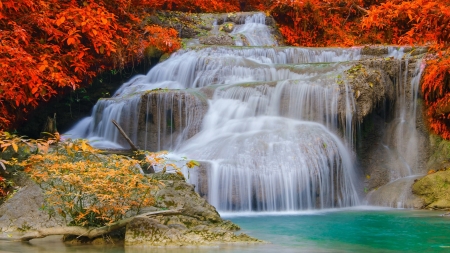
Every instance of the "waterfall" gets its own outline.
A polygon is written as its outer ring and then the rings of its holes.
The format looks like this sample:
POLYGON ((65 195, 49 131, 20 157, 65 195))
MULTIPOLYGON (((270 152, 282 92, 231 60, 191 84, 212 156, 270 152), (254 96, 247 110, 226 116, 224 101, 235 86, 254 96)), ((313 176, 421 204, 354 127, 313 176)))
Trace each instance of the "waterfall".
MULTIPOLYGON (((246 17, 243 25, 238 25, 231 34, 238 35, 242 34, 245 38, 249 46, 277 46, 278 44, 276 40, 271 35, 269 30, 266 24, 266 17, 264 13, 257 13, 246 17)), ((237 46, 243 46, 244 44, 242 40, 237 40, 236 43, 237 46)))
POLYGON ((424 68, 423 63, 420 59, 415 64, 410 64, 408 57, 404 57, 406 54, 401 50, 396 51, 390 50, 389 55, 399 59, 404 59, 403 65, 401 61, 398 66, 399 70, 394 82, 396 88, 395 93, 395 103, 392 110, 393 114, 392 118, 386 125, 386 130, 383 135, 381 145, 384 152, 383 156, 386 160, 386 164, 390 169, 387 176, 388 183, 376 190, 369 193, 368 200, 370 204, 402 208, 420 207, 420 203, 411 191, 411 187, 415 180, 425 173, 426 169, 423 163, 427 152, 425 145, 427 137, 420 133, 417 123, 418 118, 417 111, 419 104, 417 103, 420 85, 420 79, 424 68))
MULTIPOLYGON (((127 145, 110 122, 113 118, 123 127, 133 142, 142 148, 153 151, 166 149, 177 156, 200 161, 202 165, 194 170, 185 171, 189 181, 195 185, 198 192, 210 201, 220 211, 292 211, 306 209, 344 207, 360 204, 358 193, 362 191, 358 183, 353 151, 356 102, 354 90, 344 77, 354 61, 361 60, 361 48, 321 48, 273 47, 278 44, 265 24, 265 14, 257 13, 246 17, 244 22, 236 26, 232 33, 238 47, 215 46, 189 47, 176 52, 168 59, 152 68, 146 75, 138 75, 122 85, 111 98, 100 100, 93 109, 92 116, 83 120, 65 135, 74 138, 89 138, 96 147, 121 148, 127 145), (241 47, 243 39, 251 47, 241 47)), ((417 112, 399 112, 399 120, 411 117, 417 112)), ((406 95, 399 91, 399 104, 407 103, 406 95)), ((396 132, 405 132, 406 125, 400 120, 396 132)), ((399 77, 398 84, 406 84, 405 77, 399 77)), ((409 135, 398 138, 414 141, 409 135)), ((384 143, 389 150, 395 148, 388 143, 384 143)), ((395 49, 391 55, 403 53, 395 49)), ((412 172, 408 172, 397 177, 407 176, 412 172)))

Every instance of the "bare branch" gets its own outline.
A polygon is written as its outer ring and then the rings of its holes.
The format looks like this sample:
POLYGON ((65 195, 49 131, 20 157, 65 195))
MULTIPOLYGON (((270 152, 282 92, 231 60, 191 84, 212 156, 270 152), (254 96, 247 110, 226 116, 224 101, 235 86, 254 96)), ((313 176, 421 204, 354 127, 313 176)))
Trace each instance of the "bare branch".
POLYGON ((87 228, 78 226, 58 227, 44 228, 19 234, 10 234, 4 233, 0 236, 0 240, 17 241, 28 241, 33 239, 42 238, 53 235, 70 235, 83 236, 87 237, 91 239, 104 235, 124 227, 129 223, 135 218, 140 217, 150 217, 156 215, 170 215, 181 214, 182 209, 175 209, 173 210, 166 210, 150 212, 127 218, 113 223, 109 225, 97 228, 87 228))

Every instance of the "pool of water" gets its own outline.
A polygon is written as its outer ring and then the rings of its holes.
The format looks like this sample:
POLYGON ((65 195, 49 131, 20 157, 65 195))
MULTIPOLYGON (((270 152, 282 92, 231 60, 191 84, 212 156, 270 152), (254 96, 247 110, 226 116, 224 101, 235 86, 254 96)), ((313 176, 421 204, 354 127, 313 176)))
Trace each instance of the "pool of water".
POLYGON ((41 253, 72 252, 95 253, 191 253, 198 252, 202 253, 217 252, 229 253, 246 252, 369 252, 450 252, 450 217, 440 217, 441 212, 383 209, 352 208, 346 209, 304 212, 282 214, 278 213, 254 214, 222 214, 224 218, 229 219, 241 226, 243 232, 268 242, 268 244, 239 246, 191 247, 162 247, 158 248, 152 247, 88 246, 64 246, 57 237, 35 240, 28 243, 6 242, 0 242, 0 252, 41 253))

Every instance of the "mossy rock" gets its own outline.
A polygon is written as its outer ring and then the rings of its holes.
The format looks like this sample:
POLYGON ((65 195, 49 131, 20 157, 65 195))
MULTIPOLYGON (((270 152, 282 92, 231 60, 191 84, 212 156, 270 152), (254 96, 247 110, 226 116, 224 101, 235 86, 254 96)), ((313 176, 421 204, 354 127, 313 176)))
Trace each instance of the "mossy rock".
POLYGON ((185 181, 185 177, 182 175, 181 175, 174 173, 164 173, 158 172, 160 173, 156 173, 148 175, 150 177, 151 177, 156 180, 167 180, 180 181, 185 181))
POLYGON ((221 26, 221 30, 223 30, 225 32, 229 33, 233 31, 235 27, 235 24, 231 22, 227 22, 225 23, 221 26))
POLYGON ((445 171, 440 171, 426 176, 418 180, 413 184, 412 189, 413 193, 419 196, 423 199, 424 203, 423 208, 429 209, 442 210, 450 210, 450 170, 445 171))
POLYGON ((439 137, 440 136, 431 135, 430 137, 431 155, 427 163, 427 166, 428 170, 432 170, 436 171, 443 170, 450 168, 450 141, 445 140, 439 137))
POLYGON ((155 47, 154 46, 150 46, 146 48, 145 47, 144 54, 147 59, 157 58, 159 59, 163 54, 163 52, 155 47))

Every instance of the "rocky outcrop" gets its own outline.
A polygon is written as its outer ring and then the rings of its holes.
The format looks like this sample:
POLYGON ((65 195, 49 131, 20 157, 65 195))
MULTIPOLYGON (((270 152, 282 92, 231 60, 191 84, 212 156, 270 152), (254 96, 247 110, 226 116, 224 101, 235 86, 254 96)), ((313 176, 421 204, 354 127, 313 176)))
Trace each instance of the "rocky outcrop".
MULTIPOLYGON (((153 14, 146 22, 148 24, 155 24, 160 26, 173 28, 178 31, 181 38, 186 39, 188 44, 192 43, 204 45, 226 45, 231 46, 236 44, 236 41, 242 41, 244 46, 248 44, 243 36, 231 35, 235 27, 238 25, 244 24, 247 17, 256 13, 253 12, 221 13, 214 14, 210 13, 189 13, 162 11, 160 11, 153 14)), ((267 16, 265 23, 269 28, 271 33, 277 40, 278 45, 284 45, 284 40, 277 27, 275 20, 271 16, 267 16)))
POLYGON ((450 210, 450 170, 448 170, 450 167, 450 142, 434 135, 430 135, 430 156, 426 165, 429 174, 417 180, 416 179, 412 187, 412 193, 421 198, 423 202, 420 207, 427 209, 450 210))
POLYGON ((193 136, 199 131, 202 123, 202 119, 207 110, 208 106, 206 98, 203 94, 197 92, 191 91, 167 90, 161 89, 146 92, 141 97, 138 120, 137 138, 138 142, 137 145, 142 148, 151 151, 167 150, 177 143, 193 136))
POLYGON ((197 194, 194 190, 194 186, 186 183, 183 178, 173 174, 156 174, 156 177, 165 177, 165 179, 160 181, 165 185, 160 187, 155 196, 157 202, 153 208, 147 208, 142 212, 146 212, 155 208, 172 209, 183 209, 182 214, 167 216, 162 215, 151 218, 137 218, 127 225, 125 237, 125 243, 127 246, 134 245, 172 246, 195 245, 205 245, 225 243, 256 243, 261 241, 250 237, 245 234, 236 235, 234 232, 240 229, 237 225, 221 219, 215 208, 197 194))
POLYGON ((0 206, 0 226, 1 230, 0 232, 5 233, 50 227, 61 226, 65 224, 63 218, 56 215, 52 216, 44 209, 44 197, 40 188, 40 187, 24 174, 20 173, 13 179, 19 188, 11 197, 0 206))
MULTIPOLYGON (((412 80, 417 74, 417 64, 421 57, 408 55, 400 59, 379 57, 362 61, 356 75, 351 73, 356 81, 351 84, 356 100, 356 116, 360 125, 356 147, 359 165, 365 177, 365 187, 367 192, 377 189, 398 179, 412 175, 426 174, 427 170, 426 164, 429 157, 429 134, 422 117, 422 107, 419 96, 413 103, 416 91, 411 84, 412 80)), ((363 51, 375 55, 388 52, 381 47, 363 49, 363 51)), ((424 52, 420 47, 416 52, 424 52)), ((412 49, 405 49, 405 51, 412 51, 412 49)), ((351 68, 348 72, 354 72, 351 68)), ((382 200, 381 196, 376 198, 382 200)))
MULTIPOLYGON (((156 201, 155 206, 143 208, 141 213, 163 210, 182 210, 180 214, 172 214, 178 212, 164 212, 160 215, 152 216, 148 218, 144 216, 137 217, 128 224, 126 230, 115 231, 113 236, 116 244, 118 239, 122 238, 125 232, 125 245, 138 245, 142 244, 155 246, 170 245, 199 245, 227 243, 257 243, 261 241, 243 234, 235 234, 240 228, 231 222, 222 219, 214 207, 209 204, 194 191, 194 186, 185 182, 184 177, 173 174, 157 174, 151 175, 158 179, 161 185, 158 190, 154 192, 156 201)), ((44 197, 41 188, 24 174, 20 174, 20 178, 16 180, 22 187, 10 199, 0 206, 0 236, 15 235, 44 228, 59 227, 65 227, 64 219, 56 214, 51 216, 43 209, 44 203, 44 197)), ((69 244, 89 243, 96 244, 105 244, 109 243, 101 238, 92 239, 68 236, 63 239, 69 244)))
POLYGON ((424 203, 421 198, 413 194, 411 188, 415 180, 420 177, 416 176, 410 177, 402 178, 384 185, 370 192, 367 197, 368 202, 372 205, 383 206, 388 206, 394 208, 421 208, 424 203))

